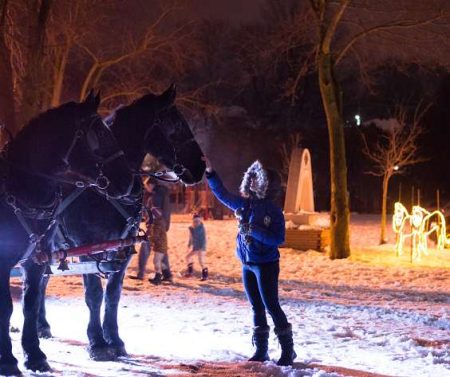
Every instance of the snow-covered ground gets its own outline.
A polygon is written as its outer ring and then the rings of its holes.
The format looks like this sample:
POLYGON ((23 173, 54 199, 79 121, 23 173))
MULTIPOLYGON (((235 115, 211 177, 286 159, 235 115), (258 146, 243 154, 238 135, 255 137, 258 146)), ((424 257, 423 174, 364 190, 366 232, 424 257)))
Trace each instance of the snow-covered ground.
MULTIPOLYGON (((294 368, 280 368, 271 362, 263 364, 244 362, 252 352, 251 337, 251 314, 240 280, 240 264, 234 257, 235 220, 205 222, 208 234, 208 261, 211 279, 206 282, 176 277, 175 284, 155 287, 147 283, 126 279, 119 316, 121 333, 131 357, 119 361, 102 363, 90 361, 85 350, 87 339, 85 333, 88 315, 83 299, 83 289, 80 277, 52 278, 49 288, 48 313, 55 338, 42 341, 42 347, 54 369, 48 376, 180 376, 185 375, 208 376, 313 376, 317 377, 362 376, 442 377, 450 376, 450 250, 434 253, 432 258, 411 264, 406 256, 399 260, 395 257, 392 244, 376 247, 378 237, 377 216, 352 216, 351 237, 353 256, 346 260, 331 261, 322 254, 314 251, 302 252, 290 249, 282 249, 280 293, 282 304, 294 328, 297 359, 294 368)), ((184 256, 188 237, 188 218, 175 216, 169 235, 171 264, 175 273, 185 270, 184 256)), ((20 303, 16 300, 11 326, 20 329, 22 321, 20 303)), ((280 352, 275 337, 270 338, 270 356, 276 360, 280 352)), ((15 355, 21 356, 20 333, 13 332, 15 355)), ((20 296, 20 279, 13 279, 15 298, 20 296)), ((128 273, 135 272, 136 259, 128 273)), ((149 274, 153 266, 149 260, 149 274)), ((25 376, 34 375, 25 371, 25 376)))

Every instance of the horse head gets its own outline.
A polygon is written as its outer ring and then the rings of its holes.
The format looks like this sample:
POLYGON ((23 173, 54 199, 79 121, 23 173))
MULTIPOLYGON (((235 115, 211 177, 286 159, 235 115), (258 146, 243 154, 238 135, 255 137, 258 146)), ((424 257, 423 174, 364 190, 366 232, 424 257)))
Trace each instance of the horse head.
POLYGON ((114 198, 124 196, 128 194, 133 177, 126 160, 123 152, 119 147, 113 134, 100 117, 97 112, 100 101, 100 95, 95 96, 92 91, 82 103, 70 102, 45 112, 34 119, 21 131, 13 142, 10 148, 9 160, 18 168, 18 173, 22 178, 22 184, 26 181, 33 181, 33 186, 42 186, 43 190, 49 191, 49 185, 57 185, 70 183, 79 187, 92 187, 104 194, 114 198))
POLYGON ((111 127, 119 141, 124 143, 123 147, 131 163, 139 168, 146 153, 152 155, 160 162, 173 171, 184 184, 194 184, 200 181, 204 175, 205 165, 203 158, 203 154, 187 122, 175 105, 176 90, 173 85, 160 95, 150 93, 143 96, 132 103, 117 110, 111 120, 111 127))
POLYGON ((418 232, 422 231, 424 223, 424 219, 431 213, 419 206, 413 206, 413 208, 411 214, 411 220, 410 218, 411 227, 413 231, 418 232))
POLYGON ((393 221, 392 223, 394 232, 397 233, 401 232, 403 229, 406 221, 409 217, 409 214, 406 208, 400 202, 396 202, 394 206, 394 210, 393 221))

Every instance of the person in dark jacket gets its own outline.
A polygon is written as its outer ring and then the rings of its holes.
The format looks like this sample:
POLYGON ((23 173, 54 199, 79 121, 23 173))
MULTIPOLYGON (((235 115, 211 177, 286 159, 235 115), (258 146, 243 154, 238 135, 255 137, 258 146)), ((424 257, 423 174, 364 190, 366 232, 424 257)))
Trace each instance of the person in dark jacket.
MULTIPOLYGON (((153 217, 146 215, 156 209, 158 215, 158 223, 157 227, 159 231, 157 232, 160 236, 164 230, 165 235, 170 227, 171 208, 170 206, 169 191, 166 186, 161 185, 155 178, 148 178, 144 183, 144 190, 143 206, 145 207, 144 216, 147 227, 147 233, 149 237, 148 241, 142 243, 139 251, 138 268, 138 273, 129 277, 133 279, 143 280, 147 263, 151 249, 151 243, 152 225, 149 219, 153 217)), ((162 276, 161 281, 167 281, 171 282, 173 278, 170 268, 168 253, 165 252, 161 262, 162 262, 162 276)), ((159 247, 159 249, 167 249, 167 239, 166 241, 166 247, 159 247)), ((165 239, 162 236, 157 239, 165 239)), ((153 244, 153 248, 159 245, 153 244)))
POLYGON ((239 223, 236 254, 242 263, 242 278, 247 297, 252 307, 254 328, 253 335, 253 341, 256 346, 256 352, 248 361, 264 361, 269 360, 268 351, 269 328, 266 315, 266 311, 271 315, 282 350, 281 356, 277 363, 279 365, 292 365, 296 355, 293 346, 292 326, 288 321, 280 305, 278 295, 279 261, 280 255, 278 246, 284 242, 285 234, 285 220, 281 209, 274 201, 281 190, 281 182, 278 174, 271 170, 265 169, 259 161, 255 161, 248 169, 245 174, 240 187, 240 196, 232 194, 226 189, 217 173, 213 170, 209 162, 206 158, 206 176, 210 187, 215 196, 226 206, 234 211, 239 223))
POLYGON ((186 256, 186 260, 188 267, 184 277, 192 277, 194 272, 194 267, 193 259, 195 255, 197 255, 202 271, 201 281, 204 281, 208 279, 208 269, 205 262, 206 250, 206 233, 205 228, 200 215, 198 214, 193 214, 193 222, 189 229, 188 252, 186 256))

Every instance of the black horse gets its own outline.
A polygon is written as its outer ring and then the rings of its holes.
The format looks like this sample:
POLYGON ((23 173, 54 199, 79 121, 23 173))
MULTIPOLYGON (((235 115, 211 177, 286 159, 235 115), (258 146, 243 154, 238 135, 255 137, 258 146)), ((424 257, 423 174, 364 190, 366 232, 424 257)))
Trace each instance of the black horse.
MULTIPOLYGON (((173 86, 160 95, 148 94, 129 105, 119 108, 109 119, 110 128, 124 152, 130 168, 134 171, 139 171, 146 154, 149 153, 174 172, 186 184, 198 183, 203 177, 205 166, 202 152, 185 120, 174 104, 176 92, 173 86)), ((130 195, 122 199, 105 198, 93 192, 85 192, 63 213, 65 241, 72 246, 133 236, 137 232, 141 216, 143 190, 141 180, 137 179, 130 195), (78 213, 84 213, 81 219, 78 213)), ((117 311, 125 272, 130 260, 132 247, 108 257, 120 260, 120 270, 108 276, 104 294, 101 279, 98 275, 83 275, 85 289, 85 301, 91 313, 87 331, 90 357, 95 360, 113 360, 119 356, 126 356, 126 350, 118 332, 117 311), (105 302, 104 316, 102 324, 100 311, 103 298, 105 302)), ((48 323, 45 318, 45 306, 42 302, 39 321, 43 333, 49 333, 48 323)))
POLYGON ((53 241, 61 213, 78 191, 83 189, 100 195, 119 199, 129 194, 133 175, 129 169, 123 153, 116 143, 116 139, 97 113, 99 99, 91 93, 83 103, 71 102, 46 112, 30 122, 8 146, 7 152, 0 160, 0 364, 0 375, 9 375, 20 374, 12 349, 9 333, 9 323, 13 308, 9 282, 11 269, 20 262, 23 268, 23 304, 24 322, 22 338, 26 367, 33 370, 46 371, 50 369, 45 354, 40 350, 36 326, 39 302, 38 298, 39 286, 46 266, 35 263, 36 257, 52 251, 54 247, 53 241))

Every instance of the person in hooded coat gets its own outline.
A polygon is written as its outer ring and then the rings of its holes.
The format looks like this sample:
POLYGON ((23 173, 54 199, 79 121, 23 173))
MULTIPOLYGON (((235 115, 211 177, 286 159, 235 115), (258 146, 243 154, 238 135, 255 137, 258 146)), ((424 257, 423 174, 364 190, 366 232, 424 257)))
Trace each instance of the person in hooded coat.
POLYGON ((248 361, 269 361, 268 350, 268 343, 270 330, 267 320, 266 311, 270 314, 275 326, 275 332, 279 340, 282 350, 281 356, 277 363, 279 365, 292 365, 296 355, 293 346, 292 326, 288 321, 280 305, 278 295, 279 262, 280 256, 278 246, 284 242, 285 236, 285 221, 281 208, 274 202, 281 191, 281 182, 278 174, 274 171, 264 168, 259 161, 255 161, 245 172, 240 188, 240 196, 232 194, 226 189, 217 173, 213 170, 209 161, 205 158, 206 166, 206 176, 210 187, 215 196, 226 206, 234 211, 239 222, 236 253, 242 264, 242 279, 247 297, 252 307, 254 328, 252 341, 256 347, 256 352, 248 361))
POLYGON ((171 271, 167 249, 167 235, 170 225, 171 211, 168 188, 162 185, 155 178, 147 178, 144 183, 144 190, 143 205, 145 209, 144 216, 146 223, 149 237, 147 241, 143 242, 139 251, 138 266, 138 271, 137 275, 130 275, 129 278, 134 279, 143 280, 144 278, 146 267, 150 254, 151 246, 156 253, 160 252, 164 255, 156 257, 158 264, 162 264, 162 273, 156 272, 155 277, 148 280, 152 283, 158 285, 163 281, 172 282, 173 276, 171 271), (148 216, 149 213, 155 211, 154 216, 148 216), (155 224, 151 224, 156 220, 155 224))

